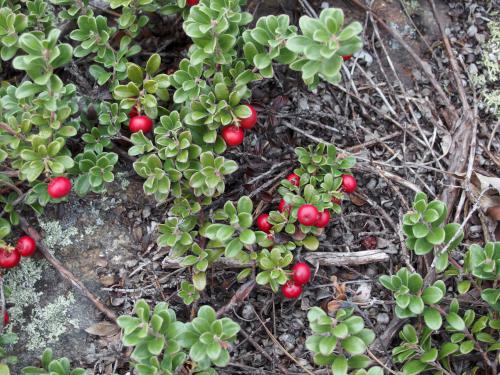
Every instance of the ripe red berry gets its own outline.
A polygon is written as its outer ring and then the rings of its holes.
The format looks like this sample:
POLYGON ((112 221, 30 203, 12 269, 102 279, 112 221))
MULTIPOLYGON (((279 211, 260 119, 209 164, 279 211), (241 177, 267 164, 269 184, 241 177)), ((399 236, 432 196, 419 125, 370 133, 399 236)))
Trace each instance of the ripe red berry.
POLYGON ((143 133, 148 133, 146 132, 152 131, 151 130, 153 126, 153 122, 149 117, 145 116, 135 116, 130 119, 129 124, 129 128, 132 133, 134 133, 142 130, 143 133))
POLYGON ((292 271, 292 278, 295 283, 301 285, 305 284, 309 282, 311 276, 311 272, 310 268, 306 263, 302 262, 298 262, 293 266, 292 271))
POLYGON ((287 281, 282 287, 282 292, 284 296, 285 297, 291 299, 295 299, 299 297, 302 292, 302 285, 298 284, 293 281, 287 281))
POLYGON ((343 191, 347 193, 351 193, 355 191, 356 190, 357 184, 356 180, 352 175, 348 175, 344 174, 343 176, 342 174, 342 185, 343 191))
POLYGON ((310 204, 303 204, 298 210, 297 214, 297 218, 300 224, 307 226, 310 226, 315 225, 319 217, 319 213, 318 209, 314 206, 310 204))
POLYGON ((343 57, 342 55, 343 61, 347 61, 351 59, 352 57, 352 55, 344 55, 343 57))
POLYGON ((268 222, 269 214, 262 214, 257 218, 256 222, 259 229, 260 230, 266 233, 269 233, 273 225, 268 222))
POLYGON ((9 315, 6 309, 4 312, 3 326, 7 326, 8 325, 10 320, 9 315))
POLYGON ((256 125, 257 121, 257 114, 253 106, 249 105, 246 105, 250 110, 251 113, 249 117, 244 118, 240 118, 239 121, 240 126, 245 129, 250 129, 254 127, 256 125))
POLYGON ((33 238, 32 238, 28 236, 23 236, 21 237, 20 237, 17 243, 16 248, 19 252, 21 256, 30 256, 34 254, 36 250, 36 244, 33 238))
POLYGON ((0 249, 0 268, 11 268, 16 266, 20 263, 21 256, 17 249, 14 249, 10 248, 13 250, 7 249, 0 249))
POLYGON ((285 178, 293 185, 298 186, 299 186, 300 182, 300 178, 297 174, 293 173, 292 173, 285 178))
POLYGON ((230 126, 225 126, 222 130, 222 137, 228 146, 232 146, 232 147, 240 145, 243 141, 244 137, 244 130, 241 128, 237 126, 233 125, 228 125, 230 126))
POLYGON ((197 5, 199 2, 199 0, 187 0, 186 3, 187 1, 187 5, 191 7, 197 5))
POLYGON ((52 179, 48 185, 47 191, 50 197, 57 199, 64 197, 70 193, 72 187, 72 183, 68 178, 61 176, 52 179))
POLYGON ((319 216, 315 226, 319 228, 323 228, 327 226, 331 218, 329 210, 324 210, 324 211, 319 213, 319 216))
POLYGON ((279 204, 278 209, 282 213, 286 211, 289 212, 290 210, 290 205, 286 203, 287 202, 283 199, 282 198, 279 204))
POLYGON ((130 119, 131 118, 138 116, 139 114, 136 106, 135 106, 133 107, 132 107, 128 115, 130 119))

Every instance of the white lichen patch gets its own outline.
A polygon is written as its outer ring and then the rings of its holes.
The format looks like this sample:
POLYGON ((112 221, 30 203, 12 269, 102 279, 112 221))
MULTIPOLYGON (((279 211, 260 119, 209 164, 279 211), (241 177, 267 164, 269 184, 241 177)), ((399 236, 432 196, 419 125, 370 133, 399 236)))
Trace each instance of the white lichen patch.
POLYGON ((482 103, 488 110, 499 118, 500 118, 500 90, 490 88, 491 86, 495 87, 498 83, 500 79, 500 20, 488 22, 488 28, 490 33, 490 37, 485 42, 482 46, 482 58, 481 63, 484 68, 484 73, 479 75, 472 75, 473 82, 480 91, 482 98, 482 103))
POLYGON ((116 175, 116 179, 119 183, 122 190, 126 190, 130 183, 128 175, 128 173, 124 172, 119 172, 114 175, 116 175))
POLYGON ((28 339, 26 346, 27 350, 39 351, 39 348, 43 348, 52 343, 57 342, 60 336, 66 332, 70 326, 78 328, 78 321, 69 317, 69 308, 75 303, 75 299, 72 293, 68 292, 66 296, 59 296, 52 302, 39 309, 34 309, 29 323, 25 326, 24 330, 27 335, 28 339))
POLYGON ((5 288, 12 293, 7 293, 6 298, 7 303, 13 304, 9 311, 12 323, 9 327, 11 330, 13 325, 23 327, 26 321, 25 312, 30 310, 34 303, 39 302, 43 293, 36 290, 35 285, 42 277, 42 275, 47 266, 47 262, 35 260, 32 258, 24 258, 18 267, 9 270, 5 276, 5 288))
POLYGON ((76 327, 79 323, 69 316, 69 310, 75 302, 74 295, 70 292, 63 296, 58 296, 54 301, 41 305, 45 298, 43 292, 37 291, 36 286, 49 265, 43 260, 37 260, 25 257, 19 266, 8 271, 5 276, 5 289, 12 292, 6 294, 6 302, 10 305, 9 312, 11 320, 8 329, 15 332, 26 341, 26 350, 38 351, 49 344, 53 343, 72 326, 76 327))
POLYGON ((65 228, 63 229, 58 221, 49 221, 45 222, 39 219, 39 226, 43 229, 44 233, 44 242, 50 252, 54 252, 57 247, 64 247, 73 244, 72 237, 78 234, 78 230, 73 227, 65 228))

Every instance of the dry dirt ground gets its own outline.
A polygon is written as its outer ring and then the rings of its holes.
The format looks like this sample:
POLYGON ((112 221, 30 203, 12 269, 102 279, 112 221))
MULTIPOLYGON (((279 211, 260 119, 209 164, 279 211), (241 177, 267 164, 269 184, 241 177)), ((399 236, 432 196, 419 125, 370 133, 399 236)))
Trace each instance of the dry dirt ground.
MULTIPOLYGON (((411 204, 415 190, 422 190, 434 198, 446 188, 445 171, 449 166, 449 145, 453 132, 437 120, 434 105, 439 99, 428 79, 402 46, 383 29, 376 27, 366 12, 347 0, 309 3, 317 12, 324 6, 343 7, 348 19, 356 19, 365 24, 365 47, 359 57, 346 65, 344 82, 338 87, 322 85, 312 94, 291 71, 279 70, 276 78, 254 86, 254 98, 260 113, 258 130, 248 138, 243 146, 228 154, 240 163, 240 170, 230 178, 225 199, 233 199, 252 192, 267 179, 248 183, 253 178, 279 164, 272 178, 282 176, 294 167, 293 147, 323 141, 356 153, 359 163, 355 170, 360 193, 344 203, 344 212, 335 218, 321 239, 320 251, 351 252, 367 249, 366 238, 376 238, 376 249, 389 255, 389 261, 365 266, 316 268, 313 281, 298 302, 285 301, 265 288, 257 288, 245 302, 234 308, 230 314, 249 335, 250 339, 240 338, 233 351, 231 366, 222 372, 228 374, 279 374, 279 365, 294 373, 304 373, 273 342, 255 315, 254 308, 284 348, 304 366, 313 369, 311 355, 303 346, 308 332, 306 313, 311 306, 325 306, 336 297, 332 276, 346 284, 350 301, 356 302, 378 335, 386 333, 393 317, 390 298, 377 282, 379 274, 390 273, 408 259, 401 242, 399 218, 411 204)), ((181 281, 189 277, 185 270, 164 269, 161 262, 168 251, 155 245, 156 226, 163 221, 167 209, 142 194, 142 181, 133 173, 130 162, 120 160, 118 177, 105 194, 80 198, 72 196, 69 203, 53 206, 40 218, 31 217, 31 224, 39 228, 49 249, 94 293, 119 314, 129 312, 138 297, 169 302, 181 317, 188 318, 191 313, 176 294, 181 281)), ((128 371, 123 367, 126 351, 120 345, 120 334, 88 301, 40 257, 5 276, 6 285, 24 287, 24 296, 8 301, 13 312, 13 327, 21 339, 15 349, 21 365, 30 364, 45 346, 53 347, 56 355, 69 356, 72 362, 93 370, 98 374, 128 371)), ((427 1, 372 1, 376 13, 431 65, 440 84, 455 103, 459 103, 437 22, 427 1)), ((499 3, 484 1, 436 1, 439 14, 449 33, 453 48, 463 60, 463 80, 472 99, 471 71, 481 74, 481 44, 489 37, 487 23, 499 3)), ((485 175, 498 176, 499 164, 491 154, 499 155, 499 137, 493 134, 495 117, 483 109, 479 95, 470 105, 478 105, 481 120, 478 127, 474 170, 485 175)), ((236 281, 237 270, 222 270, 214 268, 210 276, 210 283, 200 302, 219 308, 227 303, 239 285, 236 281)), ((495 235, 495 224, 484 214, 473 216, 466 227, 466 242, 476 242, 495 235)), ((296 5, 250 1, 249 8, 259 14, 286 12, 295 19, 306 12, 300 3, 296 5)), ((272 190, 261 190, 253 198, 263 210, 275 207, 278 201, 272 190)), ((174 65, 182 52, 183 44, 173 42, 163 55, 174 65)), ((143 44, 153 52, 160 36, 152 34, 143 44)), ((458 221, 463 220, 464 212, 457 212, 458 221)))

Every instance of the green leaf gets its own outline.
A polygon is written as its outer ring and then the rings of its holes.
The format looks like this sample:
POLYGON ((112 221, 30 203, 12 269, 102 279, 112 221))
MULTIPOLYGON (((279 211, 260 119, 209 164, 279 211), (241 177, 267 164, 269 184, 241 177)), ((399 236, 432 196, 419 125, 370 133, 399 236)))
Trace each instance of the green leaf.
POLYGON ((240 234, 239 239, 243 244, 247 245, 251 245, 255 243, 256 242, 256 238, 255 234, 252 230, 248 229, 244 229, 240 234))
POLYGON ((253 204, 251 200, 248 196, 244 196, 240 198, 237 204, 237 209, 239 213, 243 213, 243 212, 251 214, 253 209, 253 204))
POLYGON ((146 66, 146 70, 147 74, 151 77, 159 70, 161 63, 161 58, 159 54, 155 53, 151 55, 147 62, 146 66))
POLYGON ((333 375, 345 375, 347 374, 348 366, 348 362, 347 360, 344 356, 340 355, 335 358, 335 359, 331 367, 333 375))
POLYGON ((413 225, 412 230, 413 231, 413 235, 417 238, 422 238, 426 237, 429 232, 429 229, 426 225, 421 223, 416 223, 418 224, 413 225))
POLYGON ((445 230, 439 227, 436 227, 431 229, 431 230, 426 237, 426 240, 430 243, 434 245, 438 245, 443 243, 445 239, 445 230))
POLYGON ((404 365, 403 368, 403 373, 406 375, 415 375, 420 373, 426 370, 427 366, 426 364, 418 360, 412 360, 404 365))
POLYGON ((337 344, 337 339, 333 336, 324 336, 319 343, 319 349, 320 353, 324 355, 328 355, 332 353, 335 348, 337 344))
POLYGON ((314 251, 318 249, 319 245, 319 241, 317 237, 315 236, 308 236, 302 240, 302 244, 307 250, 314 251))
POLYGON ((205 289, 206 285, 206 274, 203 272, 198 272, 200 273, 195 273, 192 278, 193 282, 193 284, 197 290, 201 291, 205 289))
POLYGON ((426 324, 430 329, 437 330, 441 327, 442 323, 442 319, 441 315, 438 311, 434 309, 429 307, 425 307, 424 312, 424 320, 426 324))
POLYGON ((465 324, 463 320, 457 313, 451 312, 446 315, 446 320, 450 325, 452 328, 458 331, 463 331, 465 328, 465 324))
POLYGON ((430 287, 425 288, 422 294, 422 298, 423 302, 429 305, 438 303, 443 297, 443 294, 441 290, 437 287, 433 286, 428 286, 430 287))
POLYGON ((354 355, 363 354, 366 350, 366 345, 363 340, 355 336, 350 336, 342 341, 341 345, 346 351, 352 355, 354 355))

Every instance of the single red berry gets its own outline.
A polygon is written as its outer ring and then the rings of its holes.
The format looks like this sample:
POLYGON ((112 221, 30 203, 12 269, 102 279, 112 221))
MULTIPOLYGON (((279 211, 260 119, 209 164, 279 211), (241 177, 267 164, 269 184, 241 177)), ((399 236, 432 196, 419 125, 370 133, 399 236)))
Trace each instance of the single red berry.
POLYGON ((268 233, 267 236, 267 240, 272 241, 274 241, 274 235, 272 233, 268 233))
POLYGON ((135 117, 139 115, 138 110, 136 106, 132 107, 128 115, 130 117, 128 118, 132 118, 135 117))
POLYGON ((293 266, 292 271, 292 278, 295 283, 301 285, 305 284, 309 282, 311 276, 311 272, 310 268, 306 263, 302 262, 298 262, 293 266))
POLYGON ((9 315, 6 309, 4 312, 4 314, 3 325, 6 326, 8 325, 10 320, 9 315))
POLYGON ((290 173, 286 178, 292 185, 299 186, 300 182, 300 178, 297 174, 293 173, 290 173))
POLYGON ((19 252, 21 256, 30 256, 34 254, 36 250, 36 244, 33 238, 32 238, 28 236, 23 236, 21 237, 20 237, 17 243, 16 248, 19 252))
POLYGON ((342 174, 342 185, 343 191, 347 193, 351 193, 355 191, 356 190, 357 184, 356 180, 352 175, 348 175, 344 174, 343 176, 342 174))
POLYGON ((237 126, 233 125, 228 125, 230 126, 225 126, 222 130, 222 137, 228 146, 232 146, 232 147, 240 145, 243 141, 244 137, 244 130, 241 128, 237 126))
POLYGON ((286 298, 291 299, 295 299, 299 297, 302 292, 302 285, 298 284, 293 281, 287 281, 282 287, 282 293, 286 298))
POLYGON ((64 197, 70 193, 72 186, 71 182, 68 178, 61 176, 53 178, 49 183, 47 190, 50 197, 57 199, 64 197))
POLYGON ((13 249, 12 248, 8 249, 0 249, 0 268, 12 268, 18 265, 20 261, 21 257, 21 256, 17 249, 13 249))
POLYGON ((242 128, 246 129, 250 129, 254 127, 256 125, 257 121, 257 114, 253 106, 249 105, 246 105, 250 110, 251 113, 249 117, 244 118, 240 118, 239 124, 242 128))
POLYGON ((199 0, 187 0, 187 5, 191 7, 197 5, 199 2, 199 0))
POLYGON ((307 226, 310 226, 315 225, 319 217, 319 213, 318 209, 314 206, 310 204, 303 204, 298 210, 297 214, 297 218, 300 224, 307 226))
POLYGON ((352 57, 352 55, 344 55, 343 57, 342 55, 343 61, 347 61, 351 59, 352 57))
POLYGON ((341 199, 334 197, 332 197, 331 202, 338 204, 336 205, 341 205, 342 202, 341 199))
POLYGON ((315 226, 319 228, 323 228, 327 226, 331 218, 329 210, 324 210, 324 211, 319 213, 319 216, 315 226))
POLYGON ((373 250, 377 248, 377 238, 373 236, 368 236, 364 238, 363 238, 361 242, 362 245, 364 249, 369 250, 373 250))
POLYGON ((264 232, 269 233, 273 225, 268 222, 269 214, 262 214, 257 218, 256 222, 259 229, 260 230, 264 232))
POLYGON ((278 210, 283 213, 284 211, 289 212, 290 210, 290 205, 283 199, 282 198, 279 204, 278 209, 278 210))
POLYGON ((144 133, 150 132, 153 126, 153 122, 149 117, 145 116, 135 116, 130 119, 129 124, 129 128, 132 133, 138 132, 141 131, 144 133))

